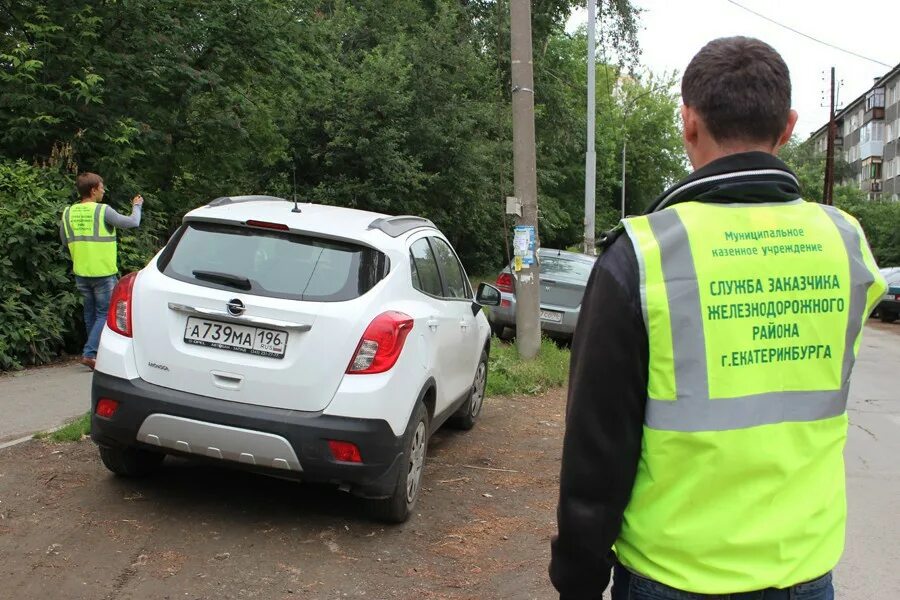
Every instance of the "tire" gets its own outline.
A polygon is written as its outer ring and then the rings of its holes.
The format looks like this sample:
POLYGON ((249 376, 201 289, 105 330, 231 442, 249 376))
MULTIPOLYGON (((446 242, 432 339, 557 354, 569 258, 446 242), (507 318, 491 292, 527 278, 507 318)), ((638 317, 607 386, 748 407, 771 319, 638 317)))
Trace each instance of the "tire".
POLYGON ((126 477, 143 477, 157 470, 164 458, 164 454, 133 448, 116 448, 100 446, 99 451, 101 460, 108 470, 119 476, 126 477))
POLYGON ((459 409, 448 421, 450 425, 456 428, 467 431, 473 428, 482 409, 484 400, 488 374, 488 357, 487 353, 484 349, 481 354, 472 386, 467 399, 459 409))
POLYGON ((893 312, 888 311, 884 309, 880 309, 880 320, 885 323, 892 323, 898 320, 898 314, 893 312))
POLYGON ((502 340, 506 328, 505 325, 499 324, 495 324, 491 323, 491 331, 494 336, 502 340))
POLYGON ((403 461, 392 496, 388 498, 371 500, 370 504, 373 515, 379 520, 387 523, 398 524, 406 522, 416 505, 420 493, 429 436, 429 417, 423 402, 417 402, 404 436, 403 461))

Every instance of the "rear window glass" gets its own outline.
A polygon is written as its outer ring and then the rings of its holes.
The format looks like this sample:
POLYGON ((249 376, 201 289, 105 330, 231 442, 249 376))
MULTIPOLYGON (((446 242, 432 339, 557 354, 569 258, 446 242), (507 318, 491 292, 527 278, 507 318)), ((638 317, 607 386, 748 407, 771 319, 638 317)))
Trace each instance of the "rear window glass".
POLYGON ((564 276, 576 279, 587 280, 593 267, 592 263, 574 260, 569 260, 561 257, 547 256, 540 256, 540 273, 543 275, 556 276, 564 276))
POLYGON ((257 295, 311 301, 344 301, 354 299, 368 292, 387 272, 387 258, 379 251, 354 244, 289 233, 226 225, 189 222, 172 240, 158 265, 164 274, 183 281, 218 289, 231 289, 257 295))

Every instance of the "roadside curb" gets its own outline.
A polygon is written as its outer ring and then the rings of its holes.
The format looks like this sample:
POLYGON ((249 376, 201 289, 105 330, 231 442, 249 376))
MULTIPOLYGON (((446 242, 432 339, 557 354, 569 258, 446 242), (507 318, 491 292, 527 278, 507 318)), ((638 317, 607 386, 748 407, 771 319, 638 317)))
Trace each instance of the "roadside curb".
POLYGON ((34 436, 36 434, 32 434, 25 437, 13 440, 0 444, 0 450, 7 448, 35 439, 34 436))
POLYGON ((0 443, 0 450, 18 445, 28 441, 38 439, 34 437, 41 433, 51 434, 65 427, 69 423, 65 423, 61 425, 50 429, 37 431, 23 437, 6 442, 0 443))

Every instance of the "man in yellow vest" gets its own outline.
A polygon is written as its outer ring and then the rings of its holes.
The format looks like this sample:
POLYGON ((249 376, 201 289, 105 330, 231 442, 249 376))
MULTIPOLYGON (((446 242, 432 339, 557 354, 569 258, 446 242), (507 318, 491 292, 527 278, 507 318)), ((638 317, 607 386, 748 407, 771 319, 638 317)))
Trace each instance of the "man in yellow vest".
POLYGON ((684 143, 695 172, 663 194, 643 216, 625 219, 596 264, 588 284, 573 347, 558 512, 558 536, 553 539, 550 576, 562 599, 600 599, 613 571, 612 600, 775 599, 829 600, 834 597, 831 574, 843 551, 846 512, 843 452, 848 422, 846 407, 850 378, 865 319, 885 288, 858 222, 838 209, 803 201, 796 176, 774 155, 790 138, 798 116, 792 109, 789 70, 775 49, 755 39, 737 37, 711 41, 691 61, 682 80, 684 143))
POLYGON ((143 198, 139 195, 132 199, 133 210, 131 216, 123 216, 102 202, 105 191, 104 182, 99 175, 86 172, 77 176, 76 185, 81 200, 63 212, 60 228, 60 234, 71 255, 77 287, 84 300, 83 309, 87 339, 83 349, 81 362, 93 370, 95 364, 100 335, 104 325, 112 291, 117 281, 117 255, 116 228, 134 228, 140 225, 143 198))

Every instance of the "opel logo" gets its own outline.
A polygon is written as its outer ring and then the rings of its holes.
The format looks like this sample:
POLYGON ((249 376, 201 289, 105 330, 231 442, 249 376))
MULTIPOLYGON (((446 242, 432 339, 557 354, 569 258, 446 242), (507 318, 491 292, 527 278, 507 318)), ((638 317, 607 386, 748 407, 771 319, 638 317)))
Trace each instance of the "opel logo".
POLYGON ((235 316, 239 316, 243 314, 245 310, 245 307, 242 301, 236 298, 229 301, 226 305, 228 311, 231 315, 235 316))

